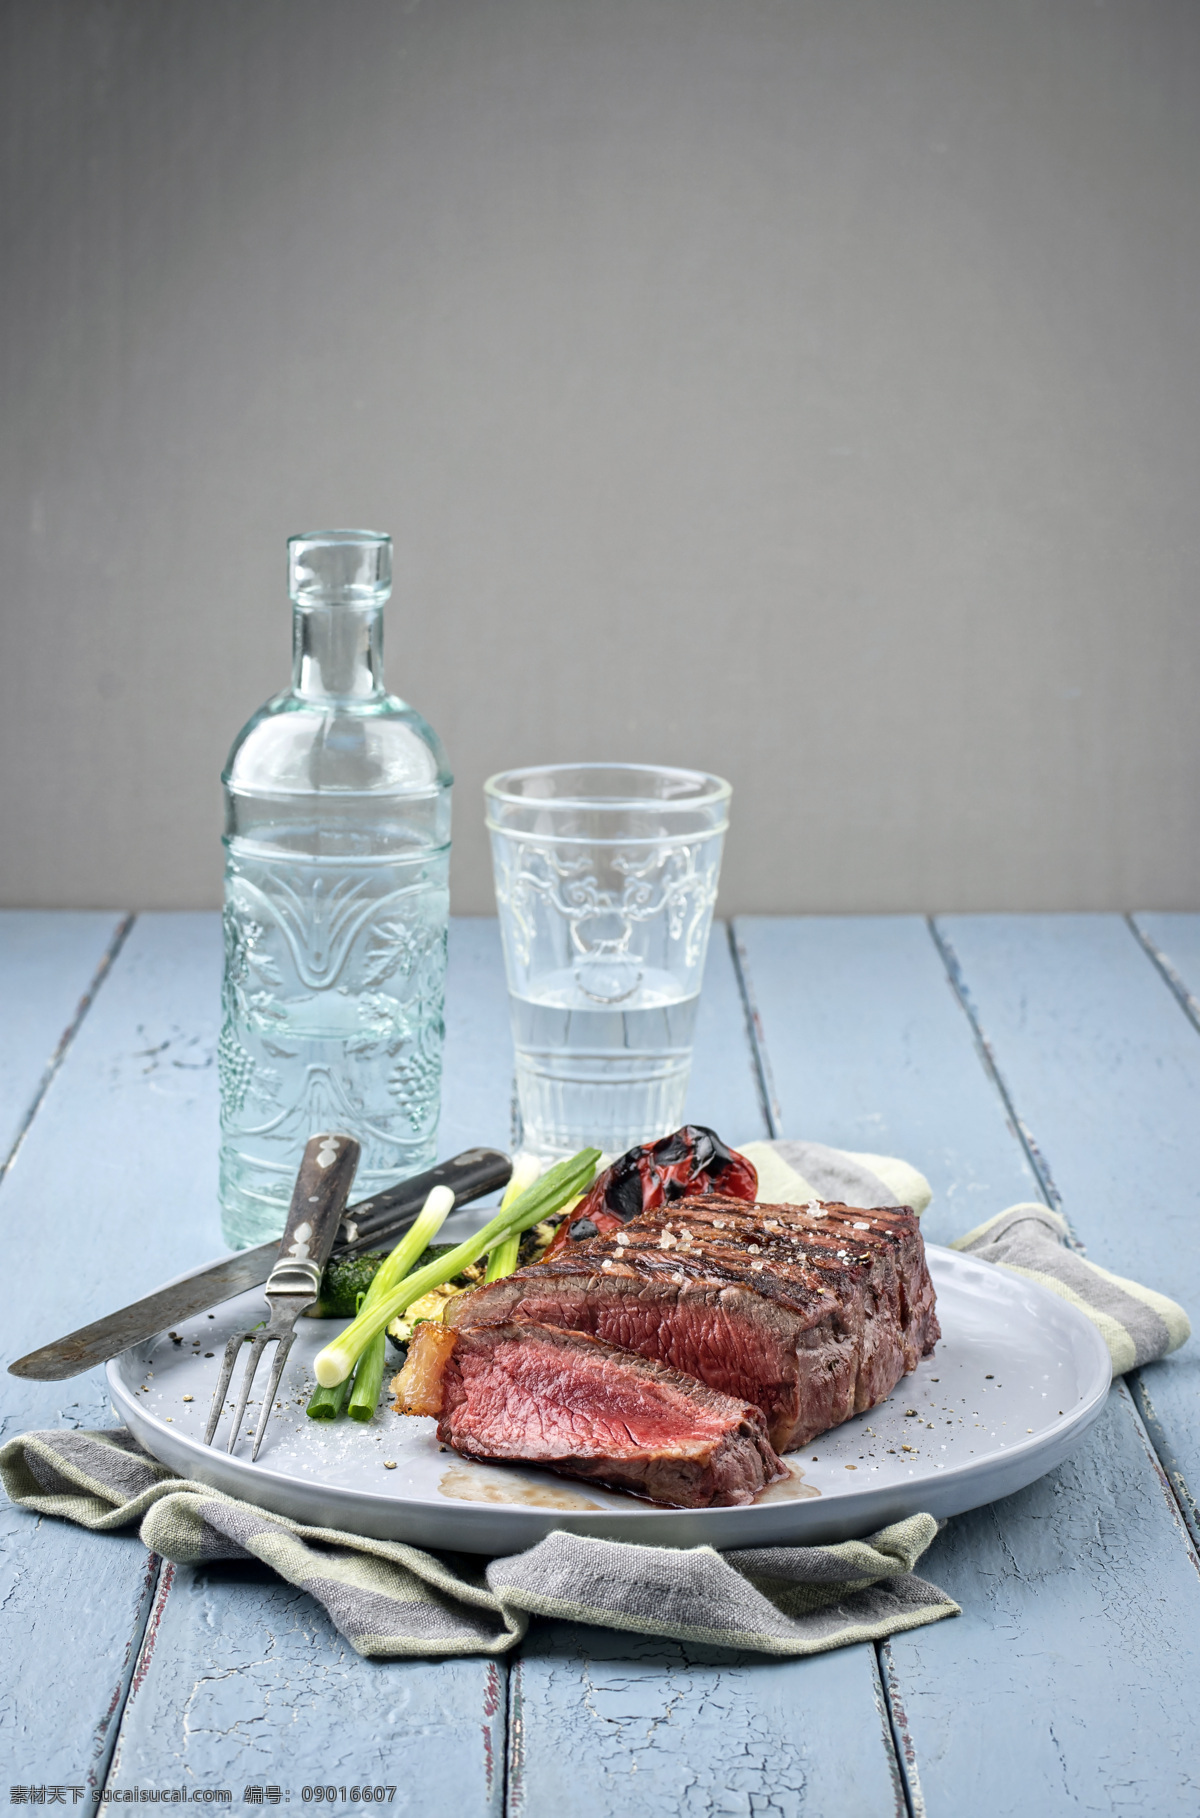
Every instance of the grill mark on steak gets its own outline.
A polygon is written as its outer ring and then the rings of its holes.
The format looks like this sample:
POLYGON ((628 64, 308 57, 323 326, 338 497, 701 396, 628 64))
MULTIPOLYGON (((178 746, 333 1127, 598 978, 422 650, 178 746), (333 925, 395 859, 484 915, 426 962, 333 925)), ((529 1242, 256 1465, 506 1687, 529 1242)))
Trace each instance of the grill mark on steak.
POLYGON ((777 1451, 793 1448, 883 1400, 940 1336, 919 1226, 908 1208, 859 1209, 828 1201, 814 1211, 705 1196, 645 1212, 618 1232, 570 1246, 553 1259, 454 1299, 444 1317, 457 1329, 481 1321, 521 1319, 581 1331, 689 1373, 718 1391, 761 1408, 777 1451))
POLYGON ((435 1364, 440 1379, 431 1405, 439 1407, 438 1439, 466 1457, 490 1461, 522 1461, 680 1507, 737 1506, 788 1473, 769 1443, 765 1422, 758 1408, 719 1394, 693 1378, 580 1333, 524 1322, 469 1327, 456 1333, 435 1364))

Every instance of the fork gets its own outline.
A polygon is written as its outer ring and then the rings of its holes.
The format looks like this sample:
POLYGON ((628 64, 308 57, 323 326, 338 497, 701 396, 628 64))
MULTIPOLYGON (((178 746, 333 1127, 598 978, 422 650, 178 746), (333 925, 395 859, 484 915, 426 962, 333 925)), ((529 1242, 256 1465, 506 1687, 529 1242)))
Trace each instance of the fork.
POLYGON ((228 1340, 205 1434, 205 1445, 213 1443, 242 1345, 249 1343, 251 1348, 226 1451, 233 1453, 258 1367, 268 1342, 277 1341, 269 1385, 256 1431, 252 1460, 257 1458, 282 1373, 294 1339, 294 1322, 318 1297, 323 1270, 333 1248, 360 1154, 359 1142, 343 1133, 313 1135, 305 1147, 277 1260, 266 1282, 264 1291, 271 1317, 264 1327, 236 1334, 228 1340))

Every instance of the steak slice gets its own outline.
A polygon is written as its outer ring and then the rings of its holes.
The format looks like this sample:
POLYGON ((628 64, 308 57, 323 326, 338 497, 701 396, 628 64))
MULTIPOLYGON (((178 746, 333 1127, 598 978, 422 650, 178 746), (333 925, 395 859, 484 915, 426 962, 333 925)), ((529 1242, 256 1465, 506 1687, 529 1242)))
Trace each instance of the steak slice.
POLYGON ((742 1505, 788 1472, 768 1442, 765 1421, 757 1408, 729 1398, 674 1370, 576 1332, 520 1322, 473 1326, 454 1332, 424 1323, 416 1329, 406 1365, 394 1382, 399 1412, 438 1415, 438 1440, 470 1459, 526 1462, 681 1508, 742 1505))
POLYGON ((708 1196, 647 1211, 613 1235, 567 1246, 558 1256, 455 1298, 444 1319, 458 1330, 480 1322, 526 1320, 583 1332, 686 1373, 732 1399, 761 1408, 776 1451, 792 1449, 882 1401, 941 1336, 919 1226, 908 1208, 863 1210, 832 1202, 774 1206, 708 1196))

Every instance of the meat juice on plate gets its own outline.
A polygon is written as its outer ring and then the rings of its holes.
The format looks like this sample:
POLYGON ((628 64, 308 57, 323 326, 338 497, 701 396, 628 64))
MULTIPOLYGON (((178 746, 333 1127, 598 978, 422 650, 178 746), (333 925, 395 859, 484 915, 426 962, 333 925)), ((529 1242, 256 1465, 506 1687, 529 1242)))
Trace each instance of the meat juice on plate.
POLYGON ((542 975, 533 995, 510 994, 518 1092, 523 1122, 522 1147, 547 1157, 569 1155, 591 1143, 613 1154, 666 1133, 682 1124, 699 992, 684 996, 671 972, 647 967, 639 972, 632 988, 617 1001, 605 1001, 581 982, 582 966, 542 975))

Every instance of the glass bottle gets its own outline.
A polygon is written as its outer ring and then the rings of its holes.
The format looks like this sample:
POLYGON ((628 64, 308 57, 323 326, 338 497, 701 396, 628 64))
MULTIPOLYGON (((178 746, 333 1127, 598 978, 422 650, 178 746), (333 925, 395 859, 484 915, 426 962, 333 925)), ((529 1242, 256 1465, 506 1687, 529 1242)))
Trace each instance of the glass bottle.
POLYGON ((260 708, 235 740, 225 771, 225 961, 219 1063, 221 1103, 220 1185, 224 1239, 238 1249, 281 1235, 297 1167, 307 1138, 317 1129, 345 1129, 363 1146, 354 1197, 365 1197, 434 1163, 440 1099, 452 777, 436 734, 418 713, 383 687, 382 608, 391 591, 391 539, 376 532, 337 530, 294 536, 287 546, 293 617, 293 685, 260 708))

